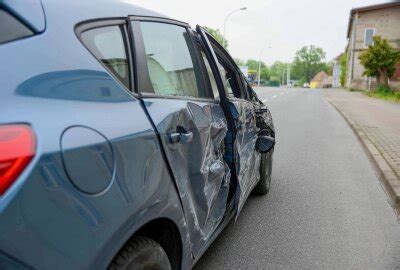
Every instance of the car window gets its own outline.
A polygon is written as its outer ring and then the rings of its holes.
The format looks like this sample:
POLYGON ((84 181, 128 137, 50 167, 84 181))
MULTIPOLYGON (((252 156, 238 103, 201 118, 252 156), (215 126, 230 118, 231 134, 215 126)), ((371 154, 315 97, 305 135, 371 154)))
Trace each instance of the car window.
POLYGON ((233 82, 232 78, 229 73, 227 69, 223 67, 221 63, 219 61, 218 66, 221 71, 221 72, 224 76, 223 78, 225 86, 228 92, 229 97, 238 97, 238 95, 235 96, 234 92, 232 88, 233 82))
POLYGON ((144 44, 150 80, 155 94, 170 96, 206 97, 204 87, 198 82, 202 81, 198 78, 201 74, 195 61, 193 44, 190 40, 189 34, 185 28, 180 26, 170 24, 153 22, 141 22, 141 28, 144 44))
POLYGON ((201 54, 209 77, 212 90, 213 94, 215 99, 219 99, 219 93, 217 84, 214 73, 213 72, 209 62, 202 48, 200 47, 201 54))
POLYGON ((223 59, 219 57, 218 59, 219 61, 218 65, 221 71, 224 76, 223 80, 226 88, 228 92, 229 97, 233 97, 243 99, 245 99, 245 95, 241 92, 240 88, 240 84, 237 80, 235 71, 228 66, 230 65, 226 63, 223 59))
POLYGON ((122 30, 123 28, 119 26, 107 26, 105 27, 97 28, 88 30, 82 33, 81 37, 82 41, 93 54, 106 66, 108 70, 116 76, 125 86, 129 88, 130 80, 128 59, 122 30))

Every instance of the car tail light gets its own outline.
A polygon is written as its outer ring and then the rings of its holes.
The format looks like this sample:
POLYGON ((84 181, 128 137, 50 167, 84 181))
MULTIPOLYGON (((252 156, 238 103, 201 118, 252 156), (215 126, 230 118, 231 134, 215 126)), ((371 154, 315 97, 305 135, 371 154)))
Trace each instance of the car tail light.
POLYGON ((35 155, 36 147, 36 139, 33 131, 28 125, 18 124, 13 125, 0 125, 0 196, 4 194, 6 190, 10 187, 35 155))

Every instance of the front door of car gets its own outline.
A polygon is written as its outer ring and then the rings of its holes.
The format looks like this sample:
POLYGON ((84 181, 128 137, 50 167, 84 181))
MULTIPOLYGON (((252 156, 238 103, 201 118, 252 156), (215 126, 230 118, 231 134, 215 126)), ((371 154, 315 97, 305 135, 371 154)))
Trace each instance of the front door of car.
POLYGON ((157 131, 172 173, 182 202, 186 223, 189 228, 192 251, 195 257, 199 255, 224 216, 229 189, 230 170, 223 158, 224 148, 224 139, 227 133, 227 122, 219 102, 213 99, 213 95, 209 88, 205 87, 205 79, 203 68, 200 64, 200 56, 188 25, 179 22, 161 19, 139 18, 133 17, 131 24, 134 43, 137 75, 136 87, 146 110, 154 126, 157 131))
POLYGON ((234 141, 235 165, 236 173, 239 185, 236 190, 237 210, 237 215, 239 214, 247 198, 255 184, 258 182, 260 175, 259 171, 261 158, 260 154, 255 150, 255 146, 259 130, 257 126, 255 109, 254 105, 248 97, 242 76, 230 55, 223 49, 221 45, 210 36, 199 26, 196 27, 197 31, 201 36, 203 40, 208 46, 213 64, 217 66, 219 71, 219 75, 224 85, 225 90, 228 94, 228 98, 229 109, 234 122, 234 132, 235 136, 234 141))

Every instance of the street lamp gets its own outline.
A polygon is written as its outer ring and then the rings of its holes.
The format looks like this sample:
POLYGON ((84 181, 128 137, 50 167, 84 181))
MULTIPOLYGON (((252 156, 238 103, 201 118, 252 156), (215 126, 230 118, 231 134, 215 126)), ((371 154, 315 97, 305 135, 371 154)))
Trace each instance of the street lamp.
MULTIPOLYGON (((265 48, 266 50, 267 46, 266 44, 261 50, 260 52, 259 59, 258 75, 258 87, 260 86, 260 82, 261 66, 261 60, 262 54, 265 48)), ((269 46, 268 45, 268 49, 273 47, 269 46)))
POLYGON ((223 29, 223 35, 224 39, 223 40, 223 44, 222 44, 225 48, 226 44, 226 39, 225 35, 226 31, 226 25, 227 21, 231 15, 232 15, 237 12, 246 10, 248 8, 246 7, 242 7, 242 8, 235 10, 231 12, 225 17, 223 29))

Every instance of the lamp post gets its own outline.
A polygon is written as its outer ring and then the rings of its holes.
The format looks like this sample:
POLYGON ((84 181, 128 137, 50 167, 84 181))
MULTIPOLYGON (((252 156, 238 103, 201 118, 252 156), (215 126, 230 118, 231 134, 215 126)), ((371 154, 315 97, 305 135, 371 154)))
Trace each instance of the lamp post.
MULTIPOLYGON (((260 86, 260 82, 261 70, 261 60, 262 54, 265 48, 266 50, 267 46, 266 44, 261 50, 260 52, 259 59, 258 74, 258 87, 260 86)), ((268 45, 268 49, 273 47, 269 46, 268 45)))
POLYGON ((223 44, 222 44, 225 48, 226 44, 226 35, 225 37, 226 31, 226 25, 227 21, 231 15, 232 15, 237 12, 246 10, 248 8, 246 7, 242 7, 242 8, 232 11, 225 17, 223 29, 223 38, 224 36, 223 44))

